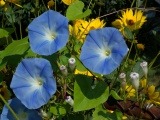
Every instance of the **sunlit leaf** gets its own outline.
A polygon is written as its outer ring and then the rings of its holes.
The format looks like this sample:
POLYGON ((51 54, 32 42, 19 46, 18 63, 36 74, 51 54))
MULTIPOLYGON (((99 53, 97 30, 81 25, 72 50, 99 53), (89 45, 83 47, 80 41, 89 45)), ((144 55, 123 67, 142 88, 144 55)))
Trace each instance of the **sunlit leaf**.
POLYGON ((66 14, 66 16, 69 20, 73 20, 83 18, 91 14, 91 10, 89 9, 88 9, 84 12, 83 13, 84 3, 81 1, 77 1, 73 3, 68 7, 66 14))
POLYGON ((95 107, 102 103, 103 103, 108 99, 109 93, 109 88, 105 82, 101 81, 99 81, 96 85, 94 89, 92 89, 92 78, 88 76, 82 75, 76 75, 75 78, 76 82, 75 80, 74 87, 74 111, 81 111, 90 109, 95 107))
POLYGON ((96 107, 94 112, 93 113, 93 120, 122 120, 122 117, 123 115, 120 111, 116 110, 112 113, 108 112, 104 107, 103 109, 103 105, 98 105, 100 106, 96 107))

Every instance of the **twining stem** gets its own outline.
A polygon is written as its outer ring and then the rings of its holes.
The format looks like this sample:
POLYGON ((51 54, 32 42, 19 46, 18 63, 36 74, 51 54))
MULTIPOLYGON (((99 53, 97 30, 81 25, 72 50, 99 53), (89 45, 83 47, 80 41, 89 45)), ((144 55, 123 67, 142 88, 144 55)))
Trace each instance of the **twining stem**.
POLYGON ((8 108, 15 118, 16 120, 20 120, 19 119, 13 110, 3 97, 0 93, 0 97, 1 99, 5 104, 8 108))
POLYGON ((149 69, 150 69, 160 54, 160 50, 154 59, 153 59, 149 65, 149 69))
POLYGON ((131 3, 131 7, 132 9, 134 2, 135 4, 135 0, 133 0, 132 5, 131 3))
POLYGON ((92 2, 92 0, 90 0, 89 4, 87 8, 89 9, 90 6, 92 2))
POLYGON ((124 68, 124 67, 128 60, 130 55, 130 53, 132 49, 134 43, 134 39, 131 44, 131 46, 128 53, 124 64, 121 70, 122 72, 124 68))

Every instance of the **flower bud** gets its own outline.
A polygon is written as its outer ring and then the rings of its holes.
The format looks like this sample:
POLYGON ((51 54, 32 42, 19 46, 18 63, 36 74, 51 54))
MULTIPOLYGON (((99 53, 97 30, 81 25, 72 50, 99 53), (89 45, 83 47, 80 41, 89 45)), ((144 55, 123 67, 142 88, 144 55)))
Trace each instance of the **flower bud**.
POLYGON ((131 80, 131 82, 134 89, 138 90, 139 86, 139 74, 135 72, 133 72, 130 74, 131 80))
POLYGON ((148 70, 148 63, 147 62, 143 62, 141 63, 140 64, 140 65, 142 68, 145 78, 147 78, 148 70))
POLYGON ((125 73, 121 73, 119 76, 121 80, 120 83, 121 81, 121 86, 124 91, 126 87, 126 74, 125 73))
POLYGON ((48 117, 47 113, 42 110, 43 109, 39 109, 37 110, 39 115, 43 117, 48 117))
POLYGON ((70 97, 72 96, 67 96, 65 100, 66 102, 72 106, 73 106, 74 102, 74 100, 70 97))
POLYGON ((146 105, 146 110, 151 109, 149 108, 153 107, 153 104, 149 103, 146 105))
POLYGON ((66 76, 67 76, 68 72, 66 66, 62 65, 61 64, 60 69, 62 74, 66 76))
POLYGON ((69 68, 72 70, 74 70, 76 65, 76 61, 75 58, 71 58, 68 60, 69 68))

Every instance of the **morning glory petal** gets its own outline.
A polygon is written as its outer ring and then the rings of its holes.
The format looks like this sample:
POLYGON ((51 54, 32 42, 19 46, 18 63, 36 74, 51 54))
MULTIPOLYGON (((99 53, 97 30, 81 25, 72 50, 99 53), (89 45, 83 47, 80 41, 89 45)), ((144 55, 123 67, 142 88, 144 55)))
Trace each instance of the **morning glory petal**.
POLYGON ((56 91, 56 82, 53 76, 53 71, 51 66, 48 60, 41 58, 28 58, 30 59, 25 59, 20 63, 19 64, 13 76, 10 87, 14 90, 13 91, 18 99, 22 100, 21 101, 27 108, 32 109, 36 109, 47 103, 51 97, 56 91))
MULTIPOLYGON (((42 118, 38 115, 37 111, 33 110, 31 110, 27 108, 23 105, 19 99, 15 98, 12 99, 8 101, 8 102, 10 106, 16 114, 19 119, 22 120, 42 120, 42 118)), ((1 116, 1 120, 15 120, 15 118, 10 111, 6 105, 4 105, 3 110, 1 116)))
POLYGON ((36 18, 29 24, 28 29, 28 34, 31 48, 33 51, 34 52, 40 55, 50 55, 54 53, 63 48, 66 44, 68 40, 69 34, 68 23, 68 19, 59 13, 55 11, 51 10, 48 10, 48 11, 42 14, 38 17, 36 18))
POLYGON ((81 53, 80 55, 80 59, 84 65, 86 67, 92 71, 101 74, 108 74, 115 70, 120 64, 127 53, 128 52, 128 48, 121 33, 118 30, 118 29, 110 27, 105 27, 105 28, 93 30, 91 30, 87 36, 85 41, 82 47, 81 53))

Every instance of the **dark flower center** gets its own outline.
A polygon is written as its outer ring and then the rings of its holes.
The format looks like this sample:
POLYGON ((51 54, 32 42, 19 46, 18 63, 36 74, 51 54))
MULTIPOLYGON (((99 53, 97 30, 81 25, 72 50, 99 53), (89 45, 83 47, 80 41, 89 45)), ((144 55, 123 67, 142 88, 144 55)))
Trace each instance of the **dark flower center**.
POLYGON ((135 24, 134 20, 131 19, 127 21, 127 24, 130 25, 130 26, 135 24))

